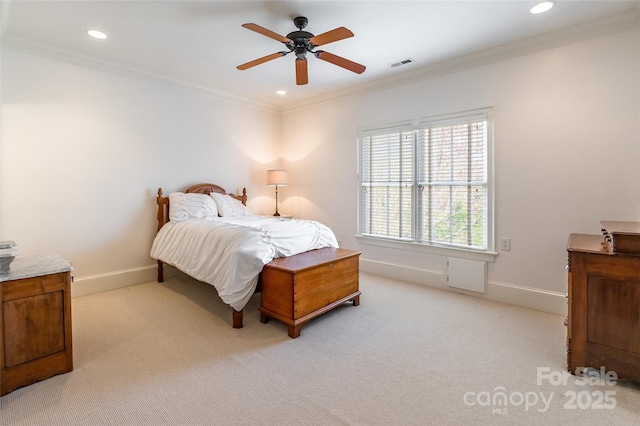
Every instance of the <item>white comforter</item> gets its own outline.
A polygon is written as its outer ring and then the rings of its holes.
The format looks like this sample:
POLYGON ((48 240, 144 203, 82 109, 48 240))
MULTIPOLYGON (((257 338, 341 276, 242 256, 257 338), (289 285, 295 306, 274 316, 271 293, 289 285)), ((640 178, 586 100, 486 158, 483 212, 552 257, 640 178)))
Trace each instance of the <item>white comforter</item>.
POLYGON ((275 218, 263 216, 242 216, 238 217, 211 219, 191 219, 176 223, 169 222, 162 227, 154 240, 151 251, 151 257, 176 267, 196 279, 213 285, 224 302, 239 311, 245 306, 255 291, 259 274, 264 266, 274 258, 288 256, 323 247, 338 247, 338 243, 332 231, 323 224, 313 221, 275 218))

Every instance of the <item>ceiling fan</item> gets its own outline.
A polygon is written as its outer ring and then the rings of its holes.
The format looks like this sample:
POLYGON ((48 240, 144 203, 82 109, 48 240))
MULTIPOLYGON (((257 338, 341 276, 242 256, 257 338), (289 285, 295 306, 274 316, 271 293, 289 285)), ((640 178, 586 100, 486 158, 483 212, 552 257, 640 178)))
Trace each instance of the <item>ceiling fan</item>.
POLYGON ((237 69, 244 70, 294 52, 296 56, 295 64, 297 85, 304 85, 308 83, 307 53, 312 53, 315 57, 359 74, 363 73, 367 67, 339 56, 322 50, 313 50, 318 46, 355 36, 352 32, 343 26, 316 36, 303 30, 308 25, 308 19, 304 17, 297 17, 293 19, 294 25, 300 30, 291 32, 285 37, 251 22, 241 26, 281 42, 287 47, 288 51, 280 51, 246 63, 238 66, 237 69))

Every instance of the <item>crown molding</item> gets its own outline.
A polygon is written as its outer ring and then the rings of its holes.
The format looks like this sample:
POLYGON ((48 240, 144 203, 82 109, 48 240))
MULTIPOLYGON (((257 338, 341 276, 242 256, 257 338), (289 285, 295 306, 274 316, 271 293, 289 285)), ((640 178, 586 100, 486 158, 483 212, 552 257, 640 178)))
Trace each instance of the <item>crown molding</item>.
POLYGON ((279 111, 286 112, 327 102, 341 98, 384 90, 442 76, 539 52, 640 28, 640 8, 634 10, 543 34, 458 57, 436 63, 391 76, 360 84, 293 103, 283 105, 279 111))
POLYGON ((271 103, 263 102, 203 86, 187 81, 177 79, 170 76, 150 72, 115 62, 102 60, 94 57, 79 54, 15 36, 4 36, 0 41, 0 47, 62 62, 94 69, 104 72, 172 87, 186 89, 215 97, 222 100, 277 113, 281 109, 271 103))

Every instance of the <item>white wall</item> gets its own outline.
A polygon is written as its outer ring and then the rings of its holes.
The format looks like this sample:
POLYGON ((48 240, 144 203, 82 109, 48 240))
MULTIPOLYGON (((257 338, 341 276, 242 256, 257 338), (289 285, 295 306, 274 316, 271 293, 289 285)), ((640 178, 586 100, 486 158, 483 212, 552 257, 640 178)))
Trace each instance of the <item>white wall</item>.
POLYGON ((2 214, 0 225, 0 239, 14 239, 22 256, 58 252, 73 263, 75 278, 114 274, 155 264, 148 254, 156 228, 156 195, 159 186, 167 193, 185 189, 194 183, 213 182, 234 193, 246 185, 250 198, 249 207, 257 211, 267 211, 272 208, 273 196, 265 183, 267 169, 278 164, 279 114, 227 101, 202 93, 108 73, 10 50, 2 49, 2 214))
MULTIPOLYGON (((601 220, 640 221, 640 153, 639 100, 640 50, 638 30, 634 30, 541 52, 396 88, 371 92, 286 112, 282 119, 283 142, 282 157, 292 182, 283 195, 282 211, 323 221, 335 229, 342 246, 362 251, 362 259, 375 261, 402 277, 402 266, 410 277, 416 269, 429 272, 427 279, 441 280, 444 276, 446 257, 361 245, 356 238, 357 157, 356 136, 358 127, 442 114, 489 106, 495 107, 495 194, 496 238, 511 237, 511 251, 501 252, 489 266, 489 281, 496 287, 527 288, 538 294, 560 295, 566 291, 566 244, 569 233, 599 233, 601 220)), ((565 300, 551 302, 566 309, 565 300)), ((530 291, 521 293, 521 299, 531 296, 530 291)))
POLYGON ((598 233, 600 220, 640 220, 640 49, 637 29, 406 85, 278 113, 231 102, 207 94, 112 74, 11 50, 2 49, 2 162, 0 239, 16 239, 23 255, 57 252, 73 262, 76 286, 129 276, 130 284, 153 279, 155 269, 148 253, 155 231, 155 194, 160 185, 166 193, 203 181, 214 181, 232 192, 247 186, 250 209, 267 215, 273 210, 273 189, 265 185, 265 169, 282 165, 289 171, 289 185, 280 189, 281 213, 322 221, 333 228, 343 247, 362 250, 363 265, 378 265, 380 272, 443 287, 445 257, 362 245, 356 239, 357 156, 356 141, 358 127, 490 106, 495 106, 496 238, 511 237, 512 251, 500 253, 489 267, 489 297, 552 311, 545 303, 567 309, 559 296, 566 290, 566 243, 569 232, 598 233))

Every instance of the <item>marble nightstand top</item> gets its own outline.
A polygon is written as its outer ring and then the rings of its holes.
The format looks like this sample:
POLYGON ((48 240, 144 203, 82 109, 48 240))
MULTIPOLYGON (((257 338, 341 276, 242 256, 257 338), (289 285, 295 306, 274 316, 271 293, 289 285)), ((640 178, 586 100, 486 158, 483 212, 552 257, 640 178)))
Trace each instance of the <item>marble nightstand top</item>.
POLYGON ((73 270, 70 264, 59 254, 49 254, 51 255, 27 256, 17 256, 11 264, 9 272, 0 273, 0 282, 27 278, 63 272, 67 272, 73 270))

